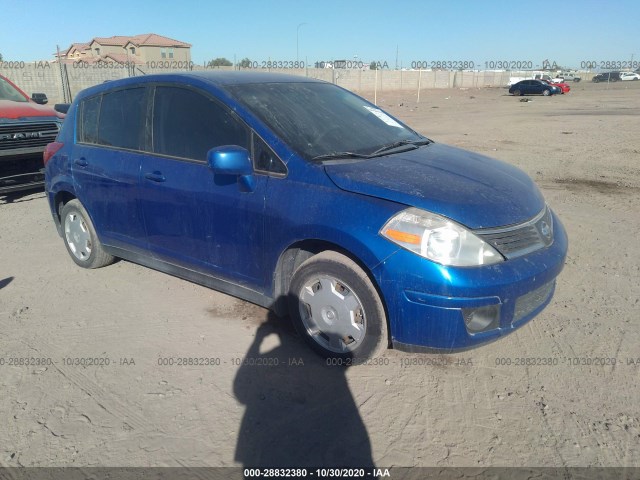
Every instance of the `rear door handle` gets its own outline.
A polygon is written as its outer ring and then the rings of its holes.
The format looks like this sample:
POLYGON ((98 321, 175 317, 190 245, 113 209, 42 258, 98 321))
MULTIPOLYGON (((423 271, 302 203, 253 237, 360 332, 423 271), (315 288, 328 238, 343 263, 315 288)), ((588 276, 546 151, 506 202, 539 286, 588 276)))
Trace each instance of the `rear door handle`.
POLYGON ((74 164, 81 167, 86 167, 88 164, 87 160, 83 157, 79 158, 74 160, 74 164))
POLYGON ((144 175, 146 179, 156 182, 164 182, 166 179, 164 175, 163 176, 161 172, 158 171, 154 171, 156 172, 149 172, 144 175))

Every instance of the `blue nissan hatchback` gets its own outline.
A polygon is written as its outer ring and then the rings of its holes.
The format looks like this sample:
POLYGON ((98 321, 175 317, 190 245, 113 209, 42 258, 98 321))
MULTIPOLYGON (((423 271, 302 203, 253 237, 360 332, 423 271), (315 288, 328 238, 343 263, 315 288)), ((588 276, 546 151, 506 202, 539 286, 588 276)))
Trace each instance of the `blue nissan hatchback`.
POLYGON ((562 225, 530 178, 519 169, 488 157, 433 142, 367 101, 335 85, 308 78, 275 74, 224 72, 140 76, 106 83, 82 91, 71 105, 59 136, 45 151, 46 189, 53 219, 73 261, 83 268, 101 267, 122 258, 193 281, 291 316, 299 333, 321 356, 369 359, 390 346, 411 351, 422 347, 452 351, 482 344, 509 333, 532 319, 549 303, 567 252, 567 238, 562 225))

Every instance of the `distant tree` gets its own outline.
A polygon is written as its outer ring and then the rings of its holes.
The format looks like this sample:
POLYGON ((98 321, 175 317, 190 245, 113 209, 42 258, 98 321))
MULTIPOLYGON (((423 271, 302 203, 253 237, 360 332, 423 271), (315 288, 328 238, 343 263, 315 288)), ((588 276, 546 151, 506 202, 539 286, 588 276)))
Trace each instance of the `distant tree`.
POLYGON ((377 63, 374 61, 373 60, 370 64, 370 69, 373 70, 377 70, 377 63))
POLYGON ((231 61, 226 58, 222 57, 218 57, 208 62, 207 67, 231 66, 233 65, 231 61))
POLYGON ((250 68, 252 65, 252 61, 247 57, 246 57, 240 61, 239 66, 242 68, 250 68))
POLYGON ((4 61, 3 60, 3 57, 1 53, 0 54, 0 62, 4 61))

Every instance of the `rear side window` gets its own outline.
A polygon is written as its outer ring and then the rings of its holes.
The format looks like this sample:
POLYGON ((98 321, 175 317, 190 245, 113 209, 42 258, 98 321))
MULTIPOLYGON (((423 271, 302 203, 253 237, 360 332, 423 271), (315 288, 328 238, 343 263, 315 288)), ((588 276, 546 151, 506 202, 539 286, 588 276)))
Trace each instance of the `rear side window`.
POLYGON ((89 143, 93 144, 97 143, 98 124, 98 120, 101 98, 101 96, 96 96, 82 101, 81 112, 81 118, 78 135, 78 141, 84 143, 89 143))
POLYGON ((153 117, 153 152, 161 154, 206 162, 207 153, 211 148, 226 145, 237 145, 248 149, 249 142, 247 129, 244 125, 231 115, 229 111, 213 100, 200 93, 185 88, 158 86, 155 91, 153 117))
POLYGON ((146 111, 146 89, 142 87, 116 91, 102 95, 99 117, 97 140, 98 144, 128 149, 139 150, 144 149, 144 138, 146 111))

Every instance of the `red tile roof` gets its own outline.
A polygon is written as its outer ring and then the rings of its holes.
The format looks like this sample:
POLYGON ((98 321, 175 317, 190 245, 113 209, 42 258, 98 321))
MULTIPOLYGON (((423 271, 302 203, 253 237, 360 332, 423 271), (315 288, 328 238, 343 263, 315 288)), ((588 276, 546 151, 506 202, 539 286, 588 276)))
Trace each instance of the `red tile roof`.
POLYGON ((163 36, 152 33, 147 34, 142 34, 134 36, 130 39, 131 43, 138 46, 142 45, 153 46, 180 47, 191 47, 191 44, 183 42, 163 36))
POLYGON ((73 49, 74 48, 80 51, 86 50, 90 48, 89 45, 89 43, 73 43, 70 48, 69 50, 73 49))
POLYGON ((134 56, 130 56, 126 54, 119 54, 109 53, 100 58, 104 60, 109 58, 118 63, 124 64, 129 63, 133 63, 142 65, 144 62, 138 58, 134 56))
POLYGON ((150 46, 173 47, 191 47, 191 44, 183 42, 156 34, 152 33, 147 34, 142 34, 131 36, 94 37, 90 43, 96 42, 101 45, 117 46, 121 46, 123 47, 130 42, 136 46, 150 46))
POLYGON ((94 37, 90 43, 96 42, 102 45, 119 46, 123 46, 128 42, 131 37, 125 36, 114 36, 110 37, 94 37))

